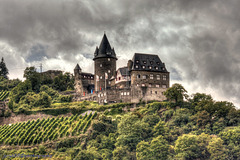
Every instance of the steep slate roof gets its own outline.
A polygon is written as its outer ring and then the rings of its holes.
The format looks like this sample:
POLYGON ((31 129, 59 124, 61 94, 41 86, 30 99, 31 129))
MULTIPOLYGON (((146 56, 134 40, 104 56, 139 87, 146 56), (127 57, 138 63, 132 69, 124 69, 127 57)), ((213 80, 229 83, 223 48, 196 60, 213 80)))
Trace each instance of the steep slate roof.
POLYGON ((78 63, 74 69, 75 70, 81 70, 80 66, 79 65, 78 63))
POLYGON ((129 72, 128 67, 124 67, 117 69, 120 71, 121 75, 125 76, 129 76, 130 75, 129 72))
POLYGON ((158 55, 148 54, 139 53, 135 53, 132 60, 133 62, 132 69, 130 70, 147 71, 153 71, 164 72, 168 72, 166 68, 165 69, 165 64, 161 61, 158 55))
POLYGON ((114 49, 115 48, 111 48, 111 46, 109 42, 105 33, 104 32, 104 36, 103 37, 100 45, 99 48, 97 46, 95 52, 94 51, 94 56, 93 60, 94 60, 98 58, 113 58, 117 59, 114 49))

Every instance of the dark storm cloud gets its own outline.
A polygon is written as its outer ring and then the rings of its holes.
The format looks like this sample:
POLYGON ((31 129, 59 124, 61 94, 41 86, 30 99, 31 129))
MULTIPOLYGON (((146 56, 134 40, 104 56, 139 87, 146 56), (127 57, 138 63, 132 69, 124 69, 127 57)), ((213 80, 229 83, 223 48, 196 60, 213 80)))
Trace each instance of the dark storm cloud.
MULTIPOLYGON (((103 0, 104 1, 94 0, 89 1, 85 0, 53 0, 49 1, 37 0, 0 0, 0 42, 6 43, 16 51, 16 56, 24 58, 26 62, 37 61, 41 61, 45 57, 56 63, 65 60, 64 64, 74 64, 79 61, 83 65, 84 61, 92 59, 93 54, 95 47, 99 45, 102 37, 103 31, 106 31, 110 42, 114 48, 119 58, 120 66, 124 66, 127 59, 131 59, 132 55, 136 52, 157 53, 166 65, 171 73, 171 79, 186 82, 190 86, 194 83, 198 83, 201 88, 212 88, 213 92, 227 99, 235 99, 236 103, 240 104, 239 98, 240 92, 240 23, 239 0, 177 0, 173 1, 165 0, 140 0, 136 1, 122 0, 115 1, 103 0)), ((86 68, 91 68, 90 64, 86 64, 86 68)), ((6 57, 11 61, 11 57, 6 57)))

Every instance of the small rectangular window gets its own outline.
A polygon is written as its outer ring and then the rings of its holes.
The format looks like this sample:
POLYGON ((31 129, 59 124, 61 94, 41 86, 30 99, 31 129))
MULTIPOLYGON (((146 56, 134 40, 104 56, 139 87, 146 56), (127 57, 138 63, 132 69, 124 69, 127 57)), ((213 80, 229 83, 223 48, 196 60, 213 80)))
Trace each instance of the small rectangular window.
POLYGON ((153 74, 150 74, 150 79, 153 79, 153 74))
POLYGON ((166 85, 162 85, 162 88, 166 88, 166 85))
POLYGON ((163 80, 166 80, 167 78, 167 76, 165 75, 163 75, 163 80))
POLYGON ((108 58, 108 61, 110 61, 110 58, 108 58))
POLYGON ((145 87, 145 84, 142 84, 142 87, 145 87))
POLYGON ((156 87, 159 88, 160 87, 157 83, 156 87))
POLYGON ((157 80, 160 80, 160 75, 157 75, 157 80))
POLYGON ((100 64, 100 67, 102 67, 102 64, 100 64))
POLYGON ((152 84, 150 82, 149 87, 152 87, 152 84))
POLYGON ((157 91, 155 91, 155 94, 157 94, 157 91))
POLYGON ((146 75, 144 75, 143 74, 142 79, 146 79, 146 75))

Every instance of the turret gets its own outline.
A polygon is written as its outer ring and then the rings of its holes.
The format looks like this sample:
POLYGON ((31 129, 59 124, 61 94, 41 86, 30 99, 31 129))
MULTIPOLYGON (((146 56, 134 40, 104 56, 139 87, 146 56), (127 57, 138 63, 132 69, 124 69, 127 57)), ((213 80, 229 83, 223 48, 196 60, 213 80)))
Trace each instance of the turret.
POLYGON ((78 63, 74 69, 74 75, 76 76, 80 75, 82 70, 81 69, 78 63))
POLYGON ((95 91, 98 91, 106 89, 110 87, 110 79, 113 75, 115 78, 116 68, 116 61, 117 59, 114 48, 111 48, 111 46, 109 42, 105 33, 104 34, 104 35, 101 42, 99 47, 96 47, 96 49, 94 53, 94 58, 93 58, 95 66, 95 81, 94 79, 95 87, 95 91))

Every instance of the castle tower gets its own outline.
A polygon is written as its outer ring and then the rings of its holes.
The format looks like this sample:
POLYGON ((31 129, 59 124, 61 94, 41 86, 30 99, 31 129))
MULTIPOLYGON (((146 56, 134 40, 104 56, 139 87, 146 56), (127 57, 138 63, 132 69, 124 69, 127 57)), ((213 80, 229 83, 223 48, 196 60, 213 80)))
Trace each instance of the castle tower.
POLYGON ((111 46, 109 42, 105 33, 103 37, 100 45, 99 48, 97 46, 94 55, 94 59, 93 57, 95 68, 94 66, 95 73, 95 77, 94 81, 95 87, 95 91, 105 90, 106 89, 110 87, 110 80, 113 75, 115 78, 116 68, 116 64, 117 58, 113 47, 112 49, 111 46))
POLYGON ((74 86, 77 94, 82 95, 83 93, 83 89, 82 80, 81 73, 82 71, 79 65, 78 63, 74 69, 75 83, 75 85, 74 86))

